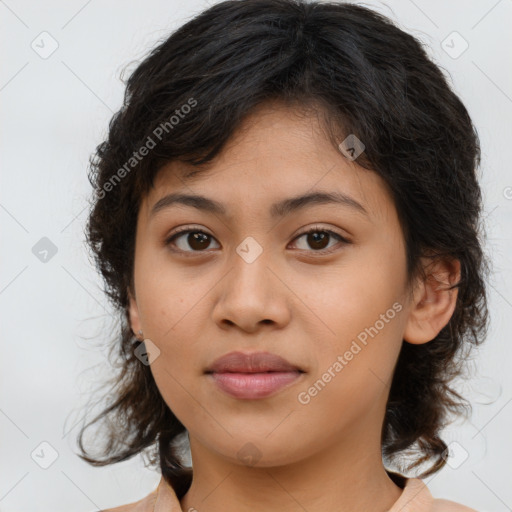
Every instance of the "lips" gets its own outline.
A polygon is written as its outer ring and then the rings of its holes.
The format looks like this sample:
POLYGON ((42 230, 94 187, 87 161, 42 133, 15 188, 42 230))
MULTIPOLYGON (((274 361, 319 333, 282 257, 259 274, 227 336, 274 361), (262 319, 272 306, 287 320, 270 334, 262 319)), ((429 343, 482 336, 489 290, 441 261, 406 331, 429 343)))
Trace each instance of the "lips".
POLYGON ((262 352, 247 354, 240 352, 231 352, 216 360, 205 372, 210 381, 220 390, 224 393, 238 399, 250 400, 267 398, 288 387, 299 380, 305 372, 281 357, 267 352, 262 352))
POLYGON ((304 372, 298 366, 294 365, 278 355, 267 352, 260 352, 248 354, 238 351, 229 353, 217 359, 206 371, 206 373, 253 373, 276 372, 304 372))

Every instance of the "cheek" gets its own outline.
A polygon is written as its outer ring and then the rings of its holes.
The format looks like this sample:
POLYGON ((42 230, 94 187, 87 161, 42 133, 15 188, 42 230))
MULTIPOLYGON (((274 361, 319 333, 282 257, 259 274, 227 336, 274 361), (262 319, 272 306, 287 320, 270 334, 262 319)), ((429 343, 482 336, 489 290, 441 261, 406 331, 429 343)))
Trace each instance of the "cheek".
POLYGON ((342 350, 346 343, 360 335, 364 338, 366 331, 375 327, 380 331, 389 331, 390 324, 397 324, 395 318, 404 305, 400 303, 402 292, 402 279, 384 266, 366 264, 364 260, 360 260, 357 265, 346 265, 323 279, 318 280, 313 292, 310 283, 305 283, 304 290, 308 290, 304 300, 324 323, 329 329, 331 335, 326 335, 326 339, 331 340, 331 345, 335 345, 337 350, 342 350))
POLYGON ((338 332, 349 334, 354 337, 368 329, 375 327, 380 331, 389 331, 390 324, 397 324, 395 318, 404 307, 402 303, 403 291, 405 283, 405 256, 399 243, 396 247, 389 242, 386 246, 385 238, 380 243, 376 243, 360 251, 354 259, 342 271, 340 279, 335 288, 330 291, 334 296, 332 303, 337 304, 337 308, 331 308, 331 315, 338 315, 338 332), (344 322, 348 329, 343 329, 344 322))
POLYGON ((190 268, 184 270, 164 256, 142 251, 136 268, 136 284, 139 312, 145 336, 153 341, 159 350, 159 355, 151 364, 151 370, 158 388, 165 401, 179 419, 191 409, 198 379, 201 374, 204 350, 201 350, 200 342, 204 337, 204 327, 207 303, 205 297, 215 284, 214 276, 210 273, 209 277, 201 279, 188 274, 194 271, 190 268))
POLYGON ((168 261, 158 265, 150 265, 150 259, 141 263, 137 277, 136 286, 140 316, 144 329, 144 334, 153 339, 158 346, 166 347, 173 345, 184 351, 200 338, 198 334, 201 330, 201 315, 204 315, 204 300, 205 296, 215 283, 212 275, 205 279, 199 279, 189 274, 192 269, 181 269, 177 264, 173 265, 168 261))
POLYGON ((380 396, 390 379, 401 347, 404 322, 404 304, 400 303, 403 276, 392 269, 396 260, 390 254, 378 259, 372 250, 365 254, 360 254, 356 261, 348 263, 328 279, 317 285, 316 292, 309 291, 308 300, 316 304, 315 312, 329 328, 329 332, 315 340, 315 362, 308 384, 313 386, 310 394, 306 389, 305 401, 315 402, 314 396, 318 395, 318 407, 327 407, 330 399, 349 408, 362 406, 358 401, 364 402, 380 396))
POLYGON ((202 377, 202 366, 198 360, 199 348, 193 344, 197 337, 194 333, 190 333, 185 337, 182 333, 176 332, 177 328, 161 335, 164 341, 159 344, 161 350, 159 356, 151 365, 151 370, 157 386, 164 400, 173 413, 183 424, 187 425, 197 417, 201 415, 201 399, 198 386, 202 377))
POLYGON ((390 385, 394 367, 401 345, 395 329, 389 323, 375 336, 368 335, 365 344, 356 338, 349 338, 339 341, 336 349, 327 358, 324 353, 318 361, 318 370, 311 373, 309 379, 298 391, 297 400, 299 404, 297 419, 302 416, 304 421, 317 424, 313 429, 320 428, 320 423, 326 436, 332 434, 368 419, 370 424, 375 422, 375 413, 383 407, 390 385))

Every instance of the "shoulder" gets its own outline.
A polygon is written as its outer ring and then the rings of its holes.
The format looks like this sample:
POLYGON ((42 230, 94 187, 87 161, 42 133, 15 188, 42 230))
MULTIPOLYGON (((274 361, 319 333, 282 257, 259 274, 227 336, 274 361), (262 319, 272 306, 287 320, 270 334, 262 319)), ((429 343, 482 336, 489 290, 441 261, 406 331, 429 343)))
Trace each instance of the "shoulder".
POLYGON ((154 505, 156 497, 156 490, 140 500, 127 504, 115 507, 116 508, 103 509, 99 512, 152 512, 154 505))
POLYGON ((99 512, 134 512, 136 504, 137 503, 132 503, 113 508, 105 509, 101 509, 101 511, 99 512))
POLYGON ((444 499, 434 499, 432 503, 432 512, 478 512, 474 509, 466 506, 459 503, 444 499))
POLYGON ((423 480, 409 477, 406 481, 402 494, 398 500, 388 512, 477 512, 476 510, 459 503, 450 500, 438 498, 435 500, 427 486, 423 480))

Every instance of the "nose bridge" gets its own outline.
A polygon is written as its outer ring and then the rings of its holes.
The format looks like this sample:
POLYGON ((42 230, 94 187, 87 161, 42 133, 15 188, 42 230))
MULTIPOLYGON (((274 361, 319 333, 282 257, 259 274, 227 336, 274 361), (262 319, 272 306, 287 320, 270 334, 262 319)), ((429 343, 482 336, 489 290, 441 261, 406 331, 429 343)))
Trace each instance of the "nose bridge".
POLYGON ((271 268, 271 250, 266 250, 255 238, 248 236, 235 249, 229 258, 230 271, 223 282, 223 290, 214 309, 214 318, 217 323, 229 322, 249 331, 256 329, 259 323, 271 321, 282 326, 289 314, 287 310, 287 301, 271 268))
POLYGON ((271 254, 270 249, 266 248, 252 236, 246 236, 236 248, 230 259, 230 263, 233 267, 232 276, 232 283, 235 291, 250 292, 252 296, 256 296, 266 291, 269 279, 273 279, 272 273, 268 269, 271 254))

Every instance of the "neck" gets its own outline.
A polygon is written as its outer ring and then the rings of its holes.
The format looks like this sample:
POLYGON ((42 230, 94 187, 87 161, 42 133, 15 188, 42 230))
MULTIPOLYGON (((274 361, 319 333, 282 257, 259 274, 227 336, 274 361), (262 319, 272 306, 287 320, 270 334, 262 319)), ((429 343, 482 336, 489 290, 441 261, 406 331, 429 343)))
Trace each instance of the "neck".
POLYGON ((403 490, 391 480, 383 466, 380 443, 376 442, 369 446, 364 432, 360 432, 359 438, 355 439, 353 435, 349 436, 350 444, 341 442, 291 464, 264 467, 256 466, 250 467, 231 462, 208 450, 190 436, 190 442, 194 473, 193 480, 190 488, 180 501, 183 511, 194 510, 205 512, 267 512, 274 509, 283 512, 295 512, 302 509, 311 512, 361 512, 371 510, 375 512, 385 512, 396 502, 403 490))

